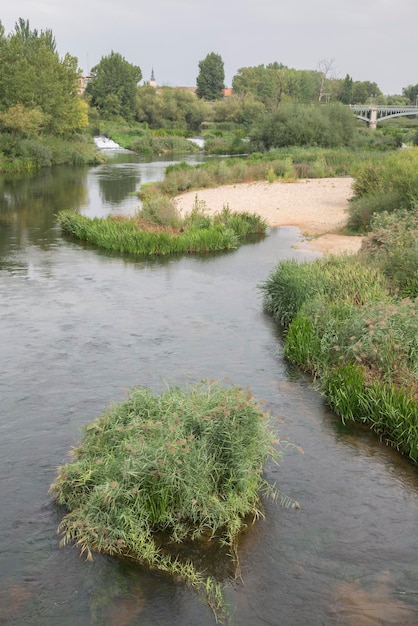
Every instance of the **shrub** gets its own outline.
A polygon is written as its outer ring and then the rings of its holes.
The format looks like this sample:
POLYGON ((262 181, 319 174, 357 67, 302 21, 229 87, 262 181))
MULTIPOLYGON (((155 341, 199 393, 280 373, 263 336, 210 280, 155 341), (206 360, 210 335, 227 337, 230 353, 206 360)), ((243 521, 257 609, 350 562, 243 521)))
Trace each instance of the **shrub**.
POLYGON ((363 242, 360 253, 362 259, 366 262, 373 262, 390 280, 393 290, 399 291, 402 297, 418 297, 418 209, 413 210, 376 213, 371 220, 371 232, 363 242))
POLYGON ((384 194, 377 192, 371 192, 363 196, 358 197, 354 197, 350 200, 349 209, 349 218, 347 222, 348 229, 354 233, 366 233, 372 228, 371 224, 373 216, 381 212, 392 211, 398 206, 399 201, 399 197, 397 193, 392 191, 384 194))
POLYGON ((181 224, 181 219, 179 214, 171 199, 165 195, 161 194, 152 194, 145 196, 142 202, 142 209, 140 212, 140 216, 151 223, 160 225, 169 226, 173 228, 179 228, 181 224))
POLYGON ((373 214, 378 211, 413 210, 418 204, 418 149, 411 149, 399 151, 378 162, 366 163, 357 169, 356 178, 353 186, 354 194, 351 210, 352 216, 350 222, 352 227, 367 227, 373 214), (360 213, 363 217, 359 220, 360 213))

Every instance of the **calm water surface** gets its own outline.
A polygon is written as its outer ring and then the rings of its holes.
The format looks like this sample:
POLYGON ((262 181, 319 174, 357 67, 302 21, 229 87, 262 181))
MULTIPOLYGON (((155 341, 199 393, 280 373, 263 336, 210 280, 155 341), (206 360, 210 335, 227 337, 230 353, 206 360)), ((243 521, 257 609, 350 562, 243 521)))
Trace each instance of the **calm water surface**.
POLYGON ((284 363, 279 333, 269 317, 263 314, 258 286, 281 258, 314 258, 298 246, 301 240, 297 228, 272 230, 264 240, 227 254, 147 260, 115 256, 63 239, 53 217, 59 209, 75 207, 89 216, 136 211, 138 200, 131 194, 144 182, 161 178, 164 164, 140 163, 131 154, 119 153, 106 165, 88 169, 55 169, 32 177, 0 178, 0 371, 0 624, 39 626, 74 625, 208 626, 216 623, 208 607, 190 591, 161 575, 149 573, 139 566, 99 555, 89 564, 72 548, 59 549, 56 529, 63 511, 57 509, 47 491, 59 465, 66 462, 69 449, 77 443, 81 426, 101 414, 108 404, 122 400, 131 386, 148 385, 158 389, 165 380, 182 384, 187 380, 228 377, 234 384, 249 386, 258 399, 265 400, 281 437, 303 448, 303 454, 292 447, 285 452, 280 467, 267 467, 267 476, 301 504, 301 510, 285 510, 267 501, 266 516, 243 536, 240 547, 241 579, 231 581, 227 567, 215 559, 207 563, 225 582, 232 624, 239 626, 285 625, 418 625, 418 484, 416 468, 382 444, 364 428, 340 425, 305 377, 284 363))

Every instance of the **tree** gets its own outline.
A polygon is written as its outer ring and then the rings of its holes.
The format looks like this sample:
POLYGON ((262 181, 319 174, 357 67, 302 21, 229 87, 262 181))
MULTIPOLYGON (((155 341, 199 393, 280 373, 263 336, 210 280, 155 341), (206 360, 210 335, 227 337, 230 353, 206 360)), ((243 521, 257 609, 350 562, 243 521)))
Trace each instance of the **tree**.
POLYGON ((225 75, 224 70, 224 64, 221 56, 213 52, 208 54, 205 59, 199 62, 199 74, 197 78, 197 96, 202 99, 210 100, 211 101, 221 99, 223 95, 225 75))
POLYGON ((91 70, 92 78, 86 89, 86 95, 90 97, 91 106, 97 108, 101 115, 106 118, 113 117, 121 117, 128 121, 134 119, 136 110, 136 106, 137 86, 142 77, 141 69, 137 66, 131 64, 121 55, 112 51, 108 56, 102 58, 99 63, 91 70))
POLYGON ((78 68, 77 59, 67 54, 62 60, 58 55, 54 38, 50 30, 43 31, 31 30, 28 22, 21 19, 16 23, 14 32, 5 37, 3 26, 0 30, 0 57, 1 61, 0 84, 0 111, 11 113, 8 121, 22 119, 22 112, 31 120, 31 110, 37 111, 33 119, 41 112, 44 119, 38 129, 64 137, 83 129, 88 123, 85 107, 78 94, 78 68), (25 109, 15 109, 19 105, 25 109))
POLYGON ((402 92, 403 96, 404 96, 409 99, 410 104, 416 105, 417 104, 418 92, 418 84, 414 85, 408 85, 407 87, 403 88, 402 92))
POLYGON ((318 67, 321 76, 319 92, 318 101, 320 102, 327 101, 329 96, 329 92, 328 88, 330 81, 335 80, 336 76, 334 63, 335 59, 323 59, 319 62, 318 67))
POLYGON ((0 111, 0 128, 9 133, 15 138, 18 136, 32 137, 38 134, 44 122, 44 116, 39 109, 25 109, 24 105, 18 104, 3 112, 0 111))
POLYGON ((253 147, 261 151, 290 146, 310 146, 333 147, 344 145, 350 145, 353 137, 355 126, 354 117, 348 107, 344 107, 340 104, 327 106, 312 106, 289 104, 282 104, 276 111, 268 113, 257 120, 249 132, 253 147))
POLYGON ((342 103, 347 105, 352 103, 353 93, 353 81, 351 77, 347 74, 342 84, 341 93, 340 91, 339 99, 342 103))

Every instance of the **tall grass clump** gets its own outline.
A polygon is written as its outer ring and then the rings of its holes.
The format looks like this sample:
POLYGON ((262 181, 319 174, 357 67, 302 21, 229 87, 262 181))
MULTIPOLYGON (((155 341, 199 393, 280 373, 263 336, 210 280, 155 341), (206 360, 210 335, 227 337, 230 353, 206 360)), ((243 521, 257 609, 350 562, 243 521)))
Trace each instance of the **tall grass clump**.
POLYGON ((58 469, 58 475, 50 489, 58 504, 65 506, 67 511, 59 527, 63 545, 74 542, 90 560, 93 552, 132 558, 151 568, 167 572, 205 594, 216 615, 223 607, 221 584, 200 571, 197 563, 179 557, 175 544, 192 540, 201 554, 209 540, 226 543, 231 555, 236 555, 238 536, 248 523, 253 522, 262 515, 261 493, 272 490, 263 477, 263 466, 269 458, 278 459, 280 455, 265 413, 249 391, 212 382, 203 381, 187 388, 169 387, 159 395, 148 388, 136 388, 125 401, 108 409, 101 417, 84 427, 82 442, 71 453, 73 460, 58 469))
POLYGON ((293 259, 281 261, 260 287, 263 297, 263 306, 266 311, 272 314, 274 318, 280 325, 287 327, 306 301, 320 295, 324 296, 328 303, 337 302, 352 302, 356 304, 361 304, 370 300, 378 300, 385 297, 387 286, 384 278, 378 270, 368 267, 361 263, 355 255, 348 256, 331 256, 311 262, 299 263, 293 259))

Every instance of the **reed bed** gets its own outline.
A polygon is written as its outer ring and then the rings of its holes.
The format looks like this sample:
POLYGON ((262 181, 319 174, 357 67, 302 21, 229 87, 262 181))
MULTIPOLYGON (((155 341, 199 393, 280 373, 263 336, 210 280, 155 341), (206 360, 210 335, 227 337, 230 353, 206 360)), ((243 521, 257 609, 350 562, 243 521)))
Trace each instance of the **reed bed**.
POLYGON ((343 255, 323 258, 314 262, 299 263, 294 260, 286 260, 279 263, 266 280, 260 287, 263 297, 263 306, 266 311, 272 314, 274 318, 280 325, 287 327, 306 301, 320 295, 324 296, 329 303, 336 302, 351 302, 358 305, 370 301, 387 299, 387 283, 379 270, 367 266, 360 261, 356 255, 343 255))
POLYGON ((418 462, 418 300, 411 298, 400 298, 389 293, 386 277, 371 264, 365 265, 359 258, 343 256, 299 264, 293 261, 282 261, 261 286, 264 306, 285 329, 285 357, 315 376, 316 384, 332 407, 343 421, 350 419, 365 422, 388 443, 418 462))
POLYGON ((262 492, 275 493, 263 477, 263 467, 267 459, 280 459, 279 443, 268 422, 268 416, 249 391, 211 381, 203 381, 187 388, 170 387, 158 394, 147 388, 135 388, 125 401, 108 409, 103 415, 84 427, 82 442, 71 453, 73 461, 59 468, 56 480, 50 487, 57 503, 68 509, 59 527, 63 545, 74 542, 90 560, 94 552, 132 558, 152 568, 167 572, 203 593, 217 616, 221 618, 224 608, 221 583, 202 573, 192 561, 179 558, 174 545, 192 539, 203 551, 208 540, 226 543, 232 558, 236 559, 238 534, 262 515, 262 492))
POLYGON ((121 253, 151 256, 177 254, 206 253, 215 251, 236 249, 247 237, 265 234, 267 228, 263 219, 256 215, 232 213, 226 209, 214 219, 204 216, 201 211, 197 211, 183 223, 177 230, 156 228, 156 224, 148 224, 144 229, 144 222, 137 218, 126 218, 89 219, 72 210, 61 211, 58 215, 58 222, 65 233, 79 240, 91 243, 101 248, 121 253))

